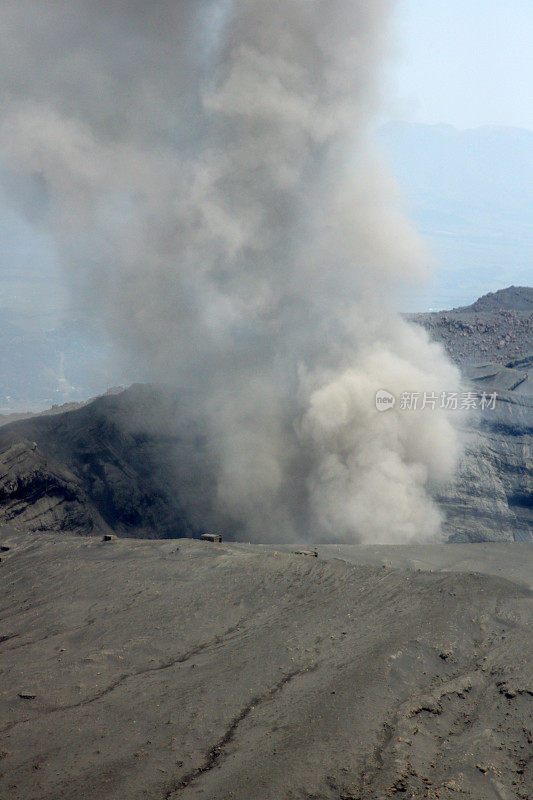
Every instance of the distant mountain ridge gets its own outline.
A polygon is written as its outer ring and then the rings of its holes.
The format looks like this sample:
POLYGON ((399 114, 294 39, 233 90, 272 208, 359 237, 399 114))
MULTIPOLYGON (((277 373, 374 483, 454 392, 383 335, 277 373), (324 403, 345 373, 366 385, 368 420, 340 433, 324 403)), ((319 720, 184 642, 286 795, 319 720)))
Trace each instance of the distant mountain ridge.
POLYGON ((469 305, 445 311, 410 314, 407 318, 425 327, 433 339, 442 343, 453 361, 464 366, 493 362, 506 366, 517 366, 520 361, 526 363, 533 353, 533 288, 512 286, 492 293, 488 293, 469 305))
POLYGON ((504 289, 489 293, 481 297, 469 306, 464 307, 455 310, 478 312, 484 312, 508 310, 533 314, 533 288, 522 286, 511 286, 504 289))

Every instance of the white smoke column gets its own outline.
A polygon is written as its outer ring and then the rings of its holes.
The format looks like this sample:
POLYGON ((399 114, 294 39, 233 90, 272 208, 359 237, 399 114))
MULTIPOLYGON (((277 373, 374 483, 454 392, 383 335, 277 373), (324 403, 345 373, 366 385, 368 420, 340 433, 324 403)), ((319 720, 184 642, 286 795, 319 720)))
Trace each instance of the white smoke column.
POLYGON ((423 247, 397 209, 394 187, 367 142, 367 127, 379 104, 380 69, 389 48, 391 2, 347 0, 189 0, 140 3, 129 0, 57 0, 54 4, 5 0, 0 7, 2 111, 0 142, 13 196, 40 209, 40 222, 53 230, 74 295, 100 317, 147 378, 172 384, 196 398, 189 413, 206 435, 208 459, 189 486, 175 488, 197 525, 217 525, 230 533, 261 541, 294 538, 375 542, 421 539, 438 535, 441 519, 430 492, 453 475, 459 449, 451 419, 439 411, 377 413, 374 402, 376 390, 435 392, 454 389, 459 377, 440 349, 394 314, 394 297, 405 282, 421 280, 427 267, 423 247))

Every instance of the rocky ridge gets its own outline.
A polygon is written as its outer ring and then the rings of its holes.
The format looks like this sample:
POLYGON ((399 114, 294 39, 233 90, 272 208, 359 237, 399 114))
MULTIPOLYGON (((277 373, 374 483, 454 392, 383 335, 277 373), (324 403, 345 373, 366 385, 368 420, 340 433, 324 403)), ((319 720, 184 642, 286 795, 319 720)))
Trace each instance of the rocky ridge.
POLYGON ((407 315, 407 318, 424 327, 433 340, 441 342, 454 362, 463 367, 493 361, 503 365, 519 361, 533 354, 533 289, 526 287, 508 287, 510 288, 486 295, 469 306, 446 311, 407 315))

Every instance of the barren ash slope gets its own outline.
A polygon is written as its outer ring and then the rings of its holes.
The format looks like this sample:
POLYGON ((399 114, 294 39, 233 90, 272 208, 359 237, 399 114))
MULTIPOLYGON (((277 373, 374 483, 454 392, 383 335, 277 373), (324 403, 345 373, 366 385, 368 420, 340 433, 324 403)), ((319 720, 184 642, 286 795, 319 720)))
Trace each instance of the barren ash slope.
POLYGON ((369 548, 352 546, 319 547, 318 559, 271 546, 118 540, 108 542, 62 534, 31 535, 3 527, 0 717, 0 796, 15 800, 90 800, 265 799, 372 800, 389 797, 489 800, 530 797, 533 791, 532 664, 533 578, 529 545, 461 545, 369 548))
POLYGON ((451 539, 457 541, 530 540, 533 532, 532 436, 533 418, 533 288, 513 286, 484 296, 469 306, 448 311, 411 315, 410 319, 424 326, 433 338, 444 346, 453 360, 460 366, 470 388, 475 392, 497 393, 496 409, 473 417, 465 433, 466 449, 457 481, 439 500, 447 515, 445 529, 451 539))

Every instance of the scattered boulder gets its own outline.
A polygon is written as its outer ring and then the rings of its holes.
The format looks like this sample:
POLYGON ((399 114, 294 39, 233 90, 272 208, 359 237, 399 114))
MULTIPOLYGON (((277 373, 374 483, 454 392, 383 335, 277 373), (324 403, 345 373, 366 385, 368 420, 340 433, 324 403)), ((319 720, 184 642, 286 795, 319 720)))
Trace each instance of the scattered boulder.
POLYGON ((18 693, 18 697, 23 700, 34 700, 36 699, 36 695, 30 692, 24 691, 18 693))
POLYGON ((215 534, 205 533, 207 534, 202 534, 200 538, 203 541, 214 543, 221 543, 222 541, 222 536, 219 534, 215 534))

